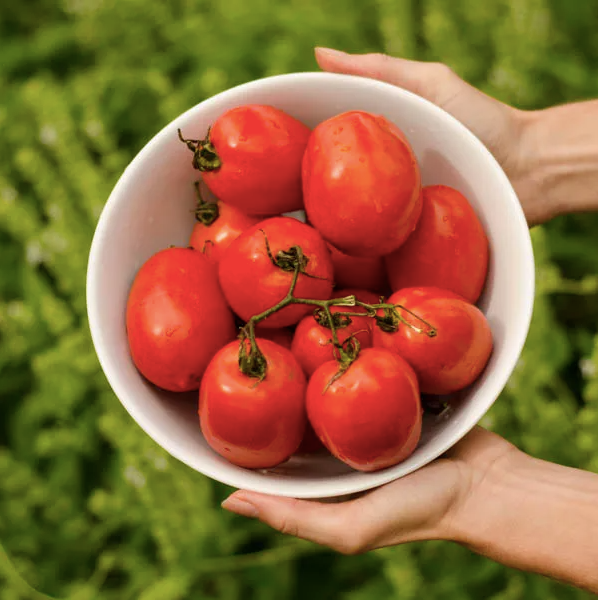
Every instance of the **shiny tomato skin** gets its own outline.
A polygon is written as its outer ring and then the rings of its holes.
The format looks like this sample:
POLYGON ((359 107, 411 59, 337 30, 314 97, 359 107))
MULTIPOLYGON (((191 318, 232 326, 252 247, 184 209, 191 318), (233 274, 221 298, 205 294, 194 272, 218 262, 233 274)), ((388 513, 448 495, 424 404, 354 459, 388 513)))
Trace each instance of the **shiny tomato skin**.
POLYGON ((367 257, 383 256, 399 248, 413 231, 421 214, 421 175, 415 156, 405 137, 398 128, 383 117, 360 111, 350 111, 331 118, 319 124, 312 132, 303 160, 303 188, 305 208, 308 219, 320 232, 327 241, 343 252, 352 256, 367 257))
MULTIPOLYGON (((307 376, 311 376, 318 367, 334 358, 338 353, 333 347, 331 330, 319 324, 312 315, 307 315, 299 323, 296 328, 291 349, 307 376)), ((352 321, 348 326, 337 329, 338 340, 342 345, 348 337, 353 336, 357 339, 362 348, 370 347, 372 343, 372 333, 370 328, 358 318, 351 317, 352 321)), ((336 309, 331 312, 340 312, 342 309, 336 309)))
POLYGON ((388 281, 384 261, 382 257, 364 257, 350 256, 342 252, 329 244, 329 248, 334 268, 334 274, 335 284, 339 287, 352 287, 381 292, 385 292, 388 288, 388 281))
POLYGON ((219 216, 209 226, 197 221, 190 236, 189 245, 195 249, 204 253, 212 262, 217 263, 225 250, 240 234, 260 221, 259 217, 247 215, 233 206, 217 201, 219 216))
POLYGON ((221 166, 216 170, 203 172, 203 179, 208 188, 223 202, 239 209, 249 215, 270 216, 302 208, 301 162, 311 130, 298 120, 277 108, 265 105, 251 104, 234 108, 221 115, 213 124, 210 131, 210 141, 221 161, 221 166))
POLYGON ((202 375, 210 360, 217 351, 235 337, 236 333, 233 316, 221 291, 214 267, 202 253, 186 248, 169 248, 159 252, 146 261, 136 275, 129 294, 126 311, 126 326, 130 352, 135 365, 145 378, 157 386, 170 391, 181 392, 198 389, 202 375))
POLYGON ((408 287, 431 286, 451 290, 473 303, 477 302, 483 289, 488 269, 489 251, 489 243, 483 227, 475 212, 465 196, 453 188, 443 185, 423 187, 423 209, 415 231, 398 250, 385 257, 386 267, 393 292, 408 287))
POLYGON ((489 360, 493 345, 492 332, 484 314, 475 306, 453 292, 434 288, 408 288, 395 292, 387 302, 400 305, 415 313, 416 318, 399 309, 401 316, 416 327, 428 330, 422 319, 437 330, 436 337, 430 337, 404 324, 400 324, 398 331, 391 333, 384 332, 377 326, 373 331, 374 346, 388 349, 402 356, 415 369, 422 393, 442 395, 455 392, 468 386, 478 378, 489 360))
POLYGON ((255 335, 260 338, 272 341, 289 350, 291 349, 293 337, 293 331, 288 328, 267 328, 258 326, 255 329, 255 335))
MULTIPOLYGON (((297 326, 293 338, 291 349, 308 378, 321 365, 335 358, 338 354, 333 347, 331 329, 319 324, 311 313, 302 319, 297 326)), ((342 344, 352 335, 358 340, 361 348, 372 347, 372 326, 373 318, 351 316, 351 323, 344 327, 338 327, 337 332, 338 341, 342 344)), ((374 303, 378 301, 374 293, 364 290, 341 289, 333 292, 332 297, 337 298, 353 295, 360 301, 368 303, 374 303)), ((331 313, 342 312, 366 312, 362 307, 336 307, 331 307, 331 313)))
POLYGON ((259 347, 267 360, 267 374, 263 381, 248 377, 240 371, 238 363, 239 342, 233 342, 221 349, 209 364, 202 381, 199 396, 199 410, 200 426, 206 441, 213 450, 234 464, 251 469, 273 467, 287 460, 297 449, 302 441, 306 423, 305 402, 306 378, 290 351, 268 340, 256 338, 259 347))
MULTIPOLYGON (((228 303, 237 315, 246 321, 272 307, 286 297, 292 283, 293 273, 275 266, 268 255, 266 241, 267 237, 272 256, 276 258, 279 251, 284 251, 299 245, 308 261, 304 273, 299 274, 294 296, 304 298, 325 300, 330 297, 333 283, 333 269, 329 251, 320 234, 312 227, 290 217, 275 217, 261 222, 246 231, 230 245, 219 262, 219 279, 228 303)), ((284 308, 259 323, 262 328, 280 328, 296 324, 302 317, 313 310, 312 306, 295 304, 284 308)))
POLYGON ((312 376, 308 384, 306 403, 309 421, 322 442, 333 455, 355 469, 368 472, 390 467, 403 461, 415 450, 421 436, 422 412, 417 378, 409 364, 399 356, 381 348, 370 348, 362 351, 357 359, 346 372, 324 391, 327 384, 337 371, 339 365, 334 361, 324 363, 312 376))

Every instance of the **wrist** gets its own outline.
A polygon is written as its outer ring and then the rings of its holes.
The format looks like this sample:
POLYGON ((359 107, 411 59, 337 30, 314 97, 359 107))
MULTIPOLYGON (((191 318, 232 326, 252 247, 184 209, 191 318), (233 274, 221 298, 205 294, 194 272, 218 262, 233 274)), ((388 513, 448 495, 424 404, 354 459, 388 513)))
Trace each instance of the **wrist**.
POLYGON ((515 172, 510 177, 531 225, 542 223, 562 214, 597 210, 598 206, 598 115, 598 100, 564 105, 536 111, 519 111, 517 118, 519 122, 519 139, 515 172))
POLYGON ((540 224, 548 221, 562 212, 562 208, 559 204, 559 196, 551 193, 551 179, 553 178, 551 162, 547 155, 546 141, 547 135, 545 117, 545 110, 531 111, 516 110, 514 118, 517 124, 516 129, 516 141, 512 168, 507 173, 517 194, 530 226, 540 224))
POLYGON ((472 550, 507 566, 552 577, 598 593, 598 546, 595 541, 598 528, 598 511, 595 504, 598 493, 598 478, 595 474, 554 464, 530 457, 518 450, 513 449, 485 469, 473 467, 471 478, 472 483, 465 498, 451 523, 451 530, 443 532, 446 539, 451 539, 472 550))
POLYGON ((482 554, 488 553, 484 550, 495 536, 500 534, 495 530, 501 528, 505 519, 513 512, 517 513, 517 506, 522 488, 519 479, 521 473, 525 473, 532 458, 498 436, 494 436, 493 443, 488 443, 488 433, 484 431, 485 437, 479 446, 472 446, 470 455, 455 462, 461 473, 461 481, 458 492, 452 505, 438 525, 437 538, 456 542, 482 554))

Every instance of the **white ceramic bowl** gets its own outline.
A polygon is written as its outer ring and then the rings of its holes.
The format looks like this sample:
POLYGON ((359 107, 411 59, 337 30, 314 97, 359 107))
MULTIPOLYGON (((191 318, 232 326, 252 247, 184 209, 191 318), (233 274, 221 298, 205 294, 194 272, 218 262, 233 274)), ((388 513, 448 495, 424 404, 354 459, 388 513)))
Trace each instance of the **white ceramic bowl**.
POLYGON ((406 475, 440 456, 474 427, 500 394, 515 366, 527 335, 533 306, 534 288, 534 261, 528 228, 517 198, 505 174, 488 150, 471 132, 444 111, 424 99, 389 84, 358 77, 323 73, 300 73, 265 78, 233 88, 196 105, 169 124, 144 147, 125 170, 106 203, 94 237, 89 260, 87 286, 88 315, 93 340, 103 371, 120 401, 142 429, 173 456, 199 472, 234 487, 293 497, 322 498, 339 496, 367 490, 406 475), (346 110, 359 109, 381 114, 397 124, 408 136, 422 168, 424 185, 442 183, 458 188, 470 201, 482 221, 490 241, 491 255, 487 284, 480 305, 489 320, 494 336, 494 353, 481 378, 464 393, 454 408, 440 417, 426 417, 422 439, 416 451, 405 462, 377 473, 359 473, 330 457, 297 457, 274 469, 253 471, 234 466, 213 452, 205 442, 198 426, 196 395, 185 399, 155 389, 140 376, 129 357, 125 327, 125 307, 129 288, 137 270, 153 253, 170 245, 185 245, 194 223, 191 212, 195 201, 192 183, 199 175, 191 167, 191 154, 177 138, 177 127, 189 138, 203 138, 208 126, 225 110, 247 103, 272 104, 311 126, 346 110))

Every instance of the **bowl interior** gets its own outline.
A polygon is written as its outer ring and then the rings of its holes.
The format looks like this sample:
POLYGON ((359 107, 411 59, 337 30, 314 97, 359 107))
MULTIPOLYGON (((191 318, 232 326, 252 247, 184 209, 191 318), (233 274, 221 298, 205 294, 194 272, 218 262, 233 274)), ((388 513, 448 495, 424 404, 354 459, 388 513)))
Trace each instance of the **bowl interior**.
POLYGON ((488 410, 504 386, 517 361, 528 330, 533 301, 534 275, 532 250, 527 226, 517 199, 504 173, 484 146, 461 124, 425 100, 388 84, 356 77, 318 73, 303 73, 268 78, 231 89, 192 108, 162 130, 142 150, 124 172, 107 203, 99 222, 90 255, 88 277, 88 314, 95 347, 106 376, 121 402, 146 433, 175 457, 200 472, 235 487, 297 497, 322 498, 358 492, 390 481, 421 467, 440 455, 467 433, 488 410), (191 165, 191 155, 176 136, 179 126, 187 137, 203 137, 208 126, 225 110, 246 103, 267 103, 284 110, 311 126, 343 111, 359 109, 382 114, 402 128, 413 147, 422 170, 424 184, 443 183, 457 188, 469 199, 484 225, 492 248, 486 289, 479 304, 491 324, 495 347, 490 363, 478 381, 460 395, 448 413, 425 419, 423 437, 415 453, 400 465, 372 474, 357 473, 329 456, 295 457, 273 470, 252 471, 236 467, 214 453, 206 444, 198 427, 196 394, 178 396, 157 390, 138 374, 129 356, 125 330, 125 308, 129 288, 137 270, 153 253, 170 245, 186 245, 193 223, 194 193, 192 183, 198 177, 191 165))

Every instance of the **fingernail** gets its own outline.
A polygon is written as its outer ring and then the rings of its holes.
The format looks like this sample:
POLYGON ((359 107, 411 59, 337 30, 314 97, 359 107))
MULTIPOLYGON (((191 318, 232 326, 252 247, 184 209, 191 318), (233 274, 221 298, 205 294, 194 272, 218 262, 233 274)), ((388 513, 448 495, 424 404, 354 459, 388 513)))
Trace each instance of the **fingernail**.
POLYGON ((225 500, 221 505, 224 509, 248 518, 256 518, 258 515, 258 510, 254 505, 247 501, 234 495, 232 495, 225 500))
POLYGON ((330 57, 337 57, 339 58, 348 56, 348 53, 339 50, 323 47, 316 47, 316 52, 327 55, 330 57))

